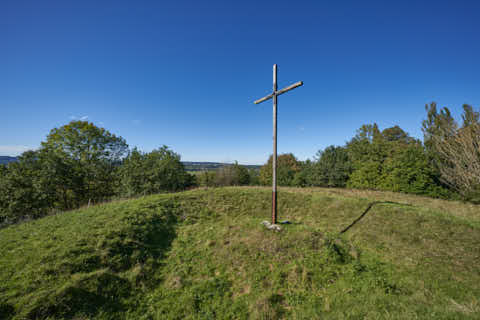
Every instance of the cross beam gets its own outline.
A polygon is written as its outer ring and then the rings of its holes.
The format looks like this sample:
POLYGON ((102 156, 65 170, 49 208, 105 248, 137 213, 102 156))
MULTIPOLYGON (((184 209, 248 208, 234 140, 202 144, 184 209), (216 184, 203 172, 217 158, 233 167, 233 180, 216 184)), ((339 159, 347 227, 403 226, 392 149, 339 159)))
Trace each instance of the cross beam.
POLYGON ((272 168, 272 224, 277 224, 277 181, 276 177, 277 165, 277 97, 282 94, 303 85, 302 81, 297 82, 291 85, 280 90, 277 90, 277 66, 275 63, 273 66, 273 92, 270 94, 253 102, 257 104, 273 98, 273 145, 272 168))
POLYGON ((271 99, 274 95, 278 96, 286 92, 303 85, 303 81, 299 81, 287 87, 270 94, 262 98, 255 101, 253 102, 256 104, 258 104, 267 100, 271 99))

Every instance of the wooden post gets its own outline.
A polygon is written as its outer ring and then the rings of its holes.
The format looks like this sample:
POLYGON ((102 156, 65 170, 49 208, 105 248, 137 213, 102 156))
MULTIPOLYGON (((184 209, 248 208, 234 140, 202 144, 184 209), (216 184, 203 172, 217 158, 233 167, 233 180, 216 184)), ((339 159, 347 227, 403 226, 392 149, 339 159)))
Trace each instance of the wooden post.
MULTIPOLYGON (((276 177, 277 169, 277 96, 278 95, 274 94, 273 99, 273 145, 272 168, 272 224, 277 224, 277 181, 276 177)), ((277 66, 278 65, 274 64, 273 69, 273 92, 276 93, 277 91, 277 66)))
POLYGON ((289 86, 277 91, 277 66, 278 65, 274 64, 273 69, 273 92, 270 94, 262 98, 255 101, 254 103, 258 104, 271 98, 272 98, 273 102, 273 145, 272 168, 272 224, 277 224, 277 97, 282 94, 287 92, 293 89, 303 85, 302 81, 297 82, 289 86))

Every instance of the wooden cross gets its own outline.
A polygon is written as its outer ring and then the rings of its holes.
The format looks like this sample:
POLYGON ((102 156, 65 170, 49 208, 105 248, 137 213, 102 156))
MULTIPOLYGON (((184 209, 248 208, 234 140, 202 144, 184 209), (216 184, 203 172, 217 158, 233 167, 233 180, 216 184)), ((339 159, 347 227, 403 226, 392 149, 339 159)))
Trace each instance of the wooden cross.
POLYGON ((258 104, 269 99, 273 98, 273 146, 272 169, 273 170, 272 177, 272 224, 277 224, 277 181, 276 177, 277 147, 277 97, 282 94, 287 92, 293 89, 303 85, 302 81, 297 82, 291 85, 280 90, 277 90, 277 66, 275 63, 273 66, 273 92, 270 94, 262 98, 255 101, 254 103, 258 104))

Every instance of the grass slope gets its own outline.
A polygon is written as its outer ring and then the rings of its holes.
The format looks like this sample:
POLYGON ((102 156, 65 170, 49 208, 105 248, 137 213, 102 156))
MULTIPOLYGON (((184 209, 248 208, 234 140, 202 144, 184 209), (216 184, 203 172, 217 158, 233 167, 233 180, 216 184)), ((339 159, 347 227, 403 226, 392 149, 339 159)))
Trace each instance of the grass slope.
POLYGON ((229 319, 343 319, 347 318, 416 319, 480 319, 480 207, 471 205, 391 193, 324 189, 281 189, 279 197, 280 216, 293 222, 278 233, 267 230, 259 223, 269 217, 271 192, 265 188, 220 188, 146 197, 132 200, 109 203, 49 217, 0 230, 0 319, 229 319), (356 220, 372 201, 380 201, 344 234, 338 233, 356 220))

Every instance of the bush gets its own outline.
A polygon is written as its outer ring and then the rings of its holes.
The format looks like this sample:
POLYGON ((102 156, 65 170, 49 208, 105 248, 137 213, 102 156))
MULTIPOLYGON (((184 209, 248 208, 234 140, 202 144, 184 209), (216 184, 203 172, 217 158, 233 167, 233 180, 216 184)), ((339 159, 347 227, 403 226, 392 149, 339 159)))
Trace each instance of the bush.
MULTIPOLYGON (((292 153, 278 155, 277 161, 277 184, 280 186, 294 186, 294 179, 296 174, 301 171, 301 164, 292 153)), ((267 163, 261 167, 259 177, 260 183, 263 185, 272 185, 272 168, 273 158, 271 155, 267 163)))
POLYGON ((317 152, 317 161, 312 163, 305 168, 309 174, 306 179, 306 184, 312 186, 335 187, 345 187, 350 174, 352 170, 352 166, 345 147, 337 147, 332 145, 326 148, 322 151, 317 152))
POLYGON ((180 161, 180 156, 172 151, 171 152, 166 145, 149 153, 142 153, 136 149, 132 150, 119 169, 119 176, 120 180, 119 187, 119 194, 125 196, 143 195, 166 192, 171 192, 183 190, 195 184, 195 177, 187 173, 183 165, 180 161))

